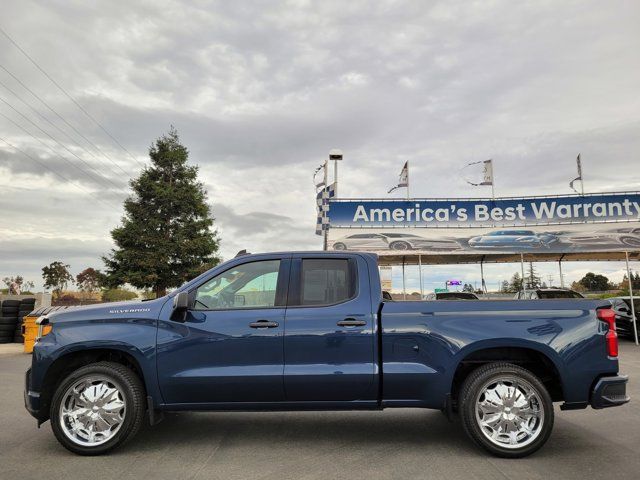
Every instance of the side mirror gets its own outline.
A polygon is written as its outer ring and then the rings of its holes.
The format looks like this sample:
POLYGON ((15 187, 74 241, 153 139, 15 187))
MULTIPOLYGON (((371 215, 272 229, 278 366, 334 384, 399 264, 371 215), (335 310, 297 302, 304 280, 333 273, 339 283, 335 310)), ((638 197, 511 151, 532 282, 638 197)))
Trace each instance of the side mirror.
POLYGON ((183 311, 188 309, 189 301, 189 296, 188 292, 180 292, 174 297, 173 302, 173 307, 174 311, 183 311))
POLYGON ((189 306, 189 296, 188 292, 179 292, 173 299, 173 311, 171 317, 171 319, 175 321, 184 322, 186 318, 187 311, 189 306))

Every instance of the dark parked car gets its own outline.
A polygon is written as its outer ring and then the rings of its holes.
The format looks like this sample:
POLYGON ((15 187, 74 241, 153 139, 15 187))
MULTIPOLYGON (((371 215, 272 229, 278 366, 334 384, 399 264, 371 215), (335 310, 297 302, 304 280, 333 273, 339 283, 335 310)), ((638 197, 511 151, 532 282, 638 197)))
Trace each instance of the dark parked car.
POLYGON ((549 248, 559 240, 556 234, 543 232, 538 233, 530 230, 501 230, 470 238, 468 242, 471 247, 479 249, 498 249, 521 250, 526 250, 542 248, 549 248))
POLYGON ((569 289, 553 288, 540 288, 542 289, 526 290, 526 292, 520 291, 515 296, 516 299, 529 299, 533 300, 538 299, 559 299, 586 298, 578 292, 569 289))
POLYGON ((436 293, 431 293, 426 296, 425 300, 477 300, 479 299, 476 294, 469 292, 440 292, 436 293))
MULTIPOLYGON (((611 303, 616 316, 616 327, 619 334, 626 337, 634 337, 634 332, 633 319, 631 307, 631 300, 629 296, 623 297, 616 297, 608 299, 611 303)), ((640 298, 634 298, 634 308, 637 322, 640 315, 640 298)), ((640 325, 636 324, 636 327, 640 329, 640 325)))
POLYGON ((451 238, 428 239, 417 235, 398 232, 392 232, 390 233, 359 233, 346 236, 333 243, 333 250, 432 250, 449 251, 461 249, 460 243, 451 238))

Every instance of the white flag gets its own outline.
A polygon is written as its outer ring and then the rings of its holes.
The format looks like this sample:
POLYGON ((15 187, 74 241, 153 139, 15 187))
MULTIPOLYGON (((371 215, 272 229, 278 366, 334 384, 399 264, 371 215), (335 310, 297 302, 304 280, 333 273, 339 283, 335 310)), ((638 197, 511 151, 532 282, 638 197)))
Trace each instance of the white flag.
POLYGON ((324 163, 317 167, 314 171, 313 178, 313 182, 317 190, 318 189, 327 185, 325 181, 327 174, 327 162, 325 161, 324 163), (319 182, 317 182, 316 178, 318 174, 321 171, 323 171, 324 175, 322 180, 319 182))
POLYGON ((469 167, 473 165, 477 165, 482 164, 483 166, 482 176, 482 180, 473 182, 465 178, 465 179, 470 185, 477 186, 489 186, 493 185, 493 174, 492 159, 487 160, 469 163, 465 168, 469 167))
POLYGON ((398 184, 390 189, 387 193, 390 193, 399 188, 409 188, 409 172, 408 161, 406 161, 399 175, 398 184))

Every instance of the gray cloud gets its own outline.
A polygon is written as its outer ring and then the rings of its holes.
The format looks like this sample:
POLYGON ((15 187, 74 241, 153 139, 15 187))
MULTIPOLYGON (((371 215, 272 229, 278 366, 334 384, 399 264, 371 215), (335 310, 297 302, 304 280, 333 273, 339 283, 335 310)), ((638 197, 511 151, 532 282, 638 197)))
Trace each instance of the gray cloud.
MULTIPOLYGON (((568 193, 568 182, 575 174, 575 155, 582 153, 587 191, 636 190, 640 179, 636 157, 640 147, 640 59, 632 47, 640 40, 637 26, 640 7, 634 3, 570 2, 562 3, 365 1, 281 2, 235 2, 117 1, 99 5, 83 2, 28 3, 10 0, 2 5, 11 23, 2 26, 142 163, 150 144, 172 124, 177 127, 208 189, 222 239, 222 252, 227 258, 243 247, 253 251, 321 247, 314 233, 314 202, 310 174, 333 146, 346 152, 341 169, 340 195, 354 197, 385 196, 404 160, 410 160, 413 196, 478 196, 489 192, 466 185, 458 170, 469 161, 494 158, 498 195, 568 193)), ((74 241, 109 243, 109 232, 119 221, 124 193, 94 181, 58 157, 45 156, 44 147, 0 118, 1 135, 95 193, 94 197, 63 183, 0 143, 0 202, 7 210, 7 225, 0 226, 0 240, 18 241, 28 252, 38 228, 47 240, 68 249, 55 253, 75 259, 74 241)), ((133 177, 141 168, 0 36, 0 61, 133 177)), ((94 150, 0 69, 0 79, 76 140, 67 145, 122 187, 127 180, 106 158, 96 159, 75 144, 94 150)), ((16 264, 4 254, 0 259, 0 274, 16 264)), ((30 251, 38 263, 49 263, 47 251, 30 251)), ((566 269, 580 274, 585 264, 566 269)), ((1 97, 16 100, 0 86, 1 97)))

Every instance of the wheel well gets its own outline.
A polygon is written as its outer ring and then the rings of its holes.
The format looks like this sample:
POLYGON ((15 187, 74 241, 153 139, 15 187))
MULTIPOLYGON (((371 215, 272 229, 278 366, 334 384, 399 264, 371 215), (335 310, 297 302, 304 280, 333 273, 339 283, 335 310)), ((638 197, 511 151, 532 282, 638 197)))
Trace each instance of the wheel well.
POLYGON ((451 393, 455 401, 463 382, 471 372, 480 366, 489 363, 500 361, 516 364, 530 371, 540 379, 547 389, 554 402, 564 400, 560 375, 552 361, 544 354, 536 350, 525 348, 499 347, 475 351, 463 359, 459 364, 454 375, 451 393))
POLYGON ((86 365, 102 361, 107 361, 121 364, 134 371, 141 380, 144 388, 145 385, 143 373, 137 360, 130 354, 119 350, 109 349, 91 349, 67 354, 57 359, 48 369, 46 373, 41 391, 41 397, 40 420, 45 421, 49 416, 50 403, 57 387, 64 379, 68 375, 75 370, 86 365))

